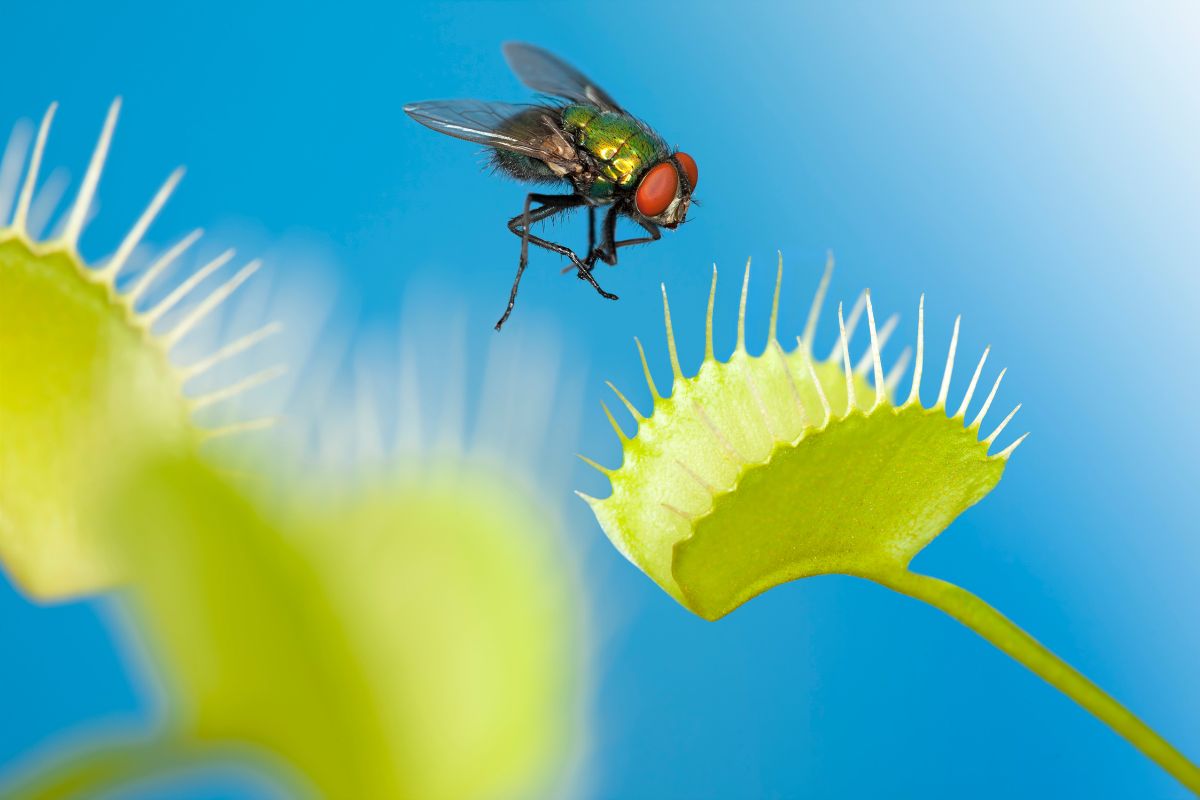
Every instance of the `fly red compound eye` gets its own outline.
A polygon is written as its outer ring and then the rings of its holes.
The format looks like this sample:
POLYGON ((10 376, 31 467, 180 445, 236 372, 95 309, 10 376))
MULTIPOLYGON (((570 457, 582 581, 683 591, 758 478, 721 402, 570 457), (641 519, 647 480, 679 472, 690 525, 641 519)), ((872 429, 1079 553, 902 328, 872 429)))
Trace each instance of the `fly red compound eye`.
POLYGON ((676 197, 679 186, 679 177, 674 165, 669 162, 662 162, 650 169, 640 183, 636 192, 635 201, 638 211, 646 217, 654 217, 662 214, 676 197))
POLYGON ((681 167, 689 185, 691 191, 694 191, 698 180, 698 170, 695 160, 689 155, 680 151, 675 156, 681 167))

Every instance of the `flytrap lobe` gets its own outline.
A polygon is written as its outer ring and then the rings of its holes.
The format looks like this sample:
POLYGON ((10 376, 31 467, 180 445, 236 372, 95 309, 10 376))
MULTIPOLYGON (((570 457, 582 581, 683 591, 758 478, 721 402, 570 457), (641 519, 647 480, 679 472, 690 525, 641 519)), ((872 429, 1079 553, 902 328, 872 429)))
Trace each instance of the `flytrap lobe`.
POLYGON ((1005 374, 1002 370, 970 423, 965 422, 988 358, 986 348, 953 415, 947 405, 961 319, 956 319, 935 404, 923 407, 920 394, 925 364, 924 297, 918 307, 914 371, 907 399, 898 406, 891 397, 907 363, 907 350, 885 378, 880 349, 895 320, 877 330, 869 291, 846 317, 838 306, 839 342, 824 360, 813 359, 812 341, 832 270, 827 266, 802 335, 790 352, 778 344, 777 329, 781 258, 766 348, 757 357, 746 353, 745 312, 749 265, 743 282, 736 349, 726 362, 714 357, 711 334, 717 271, 709 298, 705 358, 696 375, 687 378, 680 367, 664 287, 664 309, 673 380, 670 396, 659 394, 638 343, 654 406, 647 417, 612 387, 638 424, 631 438, 604 408, 624 448, 621 466, 613 470, 583 459, 609 477, 613 492, 604 500, 583 495, 613 544, 682 605, 707 620, 718 619, 760 593, 785 582, 814 575, 838 573, 865 578, 940 609, 1047 681, 1126 739, 1199 796, 1200 769, 1131 712, 981 599, 956 585, 908 570, 909 562, 959 515, 994 489, 1024 435, 993 454, 992 449, 1020 405, 981 440, 980 430, 1005 374), (849 344, 864 307, 869 327, 870 347, 853 367, 849 344))
POLYGON ((113 102, 74 201, 47 239, 39 239, 53 205, 54 175, 39 191, 38 176, 55 108, 52 104, 41 121, 26 165, 27 139, 18 125, 0 170, 0 384, 0 559, 11 579, 35 598, 54 599, 100 589, 115 581, 115 569, 92 527, 93 504, 115 474, 145 447, 195 447, 206 439, 266 427, 271 420, 253 419, 207 428, 192 421, 193 412, 220 404, 283 373, 277 366, 202 395, 188 397, 186 386, 280 330, 273 323, 234 339, 186 365, 176 364, 174 349, 260 268, 251 260, 214 288, 207 285, 235 256, 227 250, 167 289, 166 274, 202 236, 199 230, 184 237, 137 274, 128 274, 132 255, 182 177, 182 168, 171 173, 109 258, 96 265, 86 263, 77 249, 92 209, 121 104, 113 102))
POLYGON ((910 351, 905 350, 886 377, 880 351, 897 325, 895 316, 878 329, 869 292, 864 292, 847 317, 838 307, 839 341, 824 360, 813 358, 812 343, 833 268, 830 262, 817 290, 804 331, 789 351, 776 338, 782 259, 780 261, 766 347, 759 356, 746 352, 745 312, 749 262, 743 280, 736 349, 726 362, 714 357, 712 327, 717 275, 715 267, 707 314, 705 359, 694 376, 686 377, 679 364, 664 287, 664 312, 674 381, 669 396, 660 395, 638 344, 654 405, 648 417, 612 387, 638 424, 635 436, 628 437, 605 407, 624 448, 619 469, 598 468, 611 480, 612 495, 602 500, 584 496, 613 544, 685 607, 712 621, 775 585, 807 576, 834 573, 868 576, 906 568, 910 560, 967 508, 985 496, 999 481, 1008 458, 1024 437, 998 452, 988 453, 1013 414, 981 440, 980 429, 1005 374, 1001 372, 970 424, 964 421, 986 363, 985 349, 965 395, 952 415, 946 409, 960 324, 956 321, 935 405, 923 407, 919 392, 925 365, 923 296, 918 311, 915 362, 911 389, 904 403, 894 404, 892 395, 907 366, 910 351), (861 358, 851 359, 850 342, 865 310, 871 342, 861 358))

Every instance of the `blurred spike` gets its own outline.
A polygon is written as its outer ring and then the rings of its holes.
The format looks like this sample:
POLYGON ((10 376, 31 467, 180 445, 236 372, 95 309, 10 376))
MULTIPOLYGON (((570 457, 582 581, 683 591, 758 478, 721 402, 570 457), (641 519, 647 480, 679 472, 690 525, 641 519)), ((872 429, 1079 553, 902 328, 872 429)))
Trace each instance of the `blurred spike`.
POLYGON ((682 381, 684 378, 680 367, 672 324, 669 306, 665 284, 661 284, 662 289, 666 335, 672 369, 675 380, 682 381))
MULTIPOLYGON (((892 314, 878 331, 878 348, 881 354, 899 322, 899 314, 892 314)), ((864 377, 871 366, 873 349, 869 346, 854 367, 855 374, 864 377)))
POLYGON ((350 435, 348 442, 352 450, 354 459, 358 464, 375 466, 380 463, 384 458, 383 437, 381 432, 378 393, 372 381, 373 375, 364 351, 359 351, 351 357, 351 380, 354 387, 352 395, 352 420, 349 427, 350 435))
POLYGON ((935 408, 944 408, 951 380, 959 333, 961 320, 961 315, 958 315, 955 321, 946 364, 938 397, 935 408))
POLYGON ((277 365, 253 374, 229 386, 193 398, 191 402, 193 410, 198 410, 225 401, 282 376, 288 371, 285 365, 277 365))
POLYGON ((999 387, 1006 373, 1007 368, 1001 370, 994 383, 983 405, 968 428, 973 430, 978 429, 981 424, 995 397, 999 387))
POLYGON ((28 235, 26 228, 28 216, 49 130, 57 108, 57 102, 52 102, 45 113, 39 127, 27 173, 21 189, 12 223, 12 227, 21 234, 28 235))
POLYGON ((237 288, 254 274, 261 267, 262 261, 256 260, 250 262, 224 284, 219 287, 201 302, 173 329, 163 337, 164 346, 168 350, 175 345, 209 314, 228 298, 237 288))
POLYGON ((1001 433, 1014 416, 1021 409, 1021 404, 1018 404, 1004 419, 991 434, 984 441, 985 444, 990 446, 1001 433))
POLYGON ((187 381, 205 372, 214 366, 245 351, 259 342, 281 331, 283 326, 278 322, 273 322, 224 346, 209 356, 187 367, 182 369, 182 380, 187 381))
POLYGON ((157 277, 186 250, 199 239, 203 232, 202 229, 196 229, 174 245, 153 262, 139 278, 135 284, 126 295, 128 305, 132 308, 157 277))
POLYGON ((786 356, 776 340, 772 340, 774 347, 770 341, 767 348, 774 352, 779 362, 780 368, 786 377, 798 410, 801 427, 807 427, 809 423, 807 411, 804 407, 799 388, 788 364, 786 356))
POLYGON ((706 362, 715 360, 713 342, 713 317, 715 301, 715 295, 717 284, 717 268, 714 262, 713 269, 713 274, 707 308, 706 321, 705 358, 706 362))
POLYGON ((641 413, 611 381, 605 381, 606 385, 610 388, 639 424, 645 422, 646 418, 641 413))
POLYGON ((147 207, 123 240, 114 255, 105 266, 97 272, 97 277, 109 283, 113 283, 132 252, 141 241, 147 229, 161 210, 184 175, 184 169, 180 167, 173 171, 157 192, 147 207))
POLYGON ((25 167, 25 162, 32 136, 29 123, 25 120, 19 118, 12 128, 0 158, 0 229, 8 228, 9 219, 19 193, 19 186, 25 167))
POLYGON ((886 395, 880 352, 880 345, 877 333, 869 289, 866 289, 866 300, 870 341, 870 346, 873 362, 873 374, 875 397, 872 408, 878 407, 886 395))
POLYGON ((823 305, 834 268, 834 260, 832 251, 828 251, 825 268, 812 302, 801 340, 802 345, 811 353, 813 339, 823 305))
POLYGON ((808 374, 814 386, 824 412, 824 418, 821 427, 824 427, 829 421, 831 417, 831 407, 823 389, 823 387, 816 374, 810 353, 803 348, 803 341, 798 338, 798 343, 800 346, 800 353, 803 357, 808 374))
POLYGON ((923 327, 925 294, 921 294, 919 304, 915 363, 910 393, 904 405, 909 405, 915 402, 919 403, 920 399, 919 394, 923 368, 924 352, 924 334, 923 327))
POLYGON ((110 107, 99 138, 75 202, 68 217, 61 239, 73 249, 77 248, 78 242, 88 215, 104 165, 121 105, 121 97, 116 97, 110 107))
POLYGON ((990 351, 990 345, 985 348, 978 363, 963 399, 953 418, 963 418, 971 400, 976 389, 981 373, 990 351))
POLYGON ((54 216, 59 204, 66 192, 69 182, 68 175, 65 169, 60 168, 52 170, 42 185, 35 190, 29 210, 25 230, 28 239, 54 240, 59 238, 65 223, 65 215, 60 214, 53 229, 50 229, 50 223, 54 216))
POLYGON ((642 344, 638 338, 634 336, 634 340, 637 348, 647 384, 655 402, 663 398, 657 389, 646 358, 642 344))
POLYGON ((429 437, 430 451, 456 457, 463 454, 467 445, 467 400, 466 371, 467 356, 466 329, 461 310, 457 310, 447 327, 440 357, 444 369, 439 382, 441 391, 436 404, 430 403, 429 437))
MULTIPOLYGON (((847 343, 852 339, 856 330, 861 317, 865 309, 865 295, 861 292, 856 299, 855 303, 845 320, 846 338, 847 343)), ((839 357, 842 345, 840 340, 835 343, 826 359, 827 361, 839 357)))
POLYGON ((847 336, 845 322, 843 318, 843 306, 839 302, 838 311, 838 316, 843 365, 846 383, 847 397, 846 416, 858 405, 853 380, 853 373, 850 366, 847 336))
POLYGON ((736 352, 745 353, 745 321, 748 286, 750 275, 751 260, 748 258, 746 264, 744 275, 738 314, 736 352))
POLYGON ((913 352, 911 347, 905 347, 897 359, 892 368, 885 377, 885 386, 889 394, 893 392, 906 371, 912 356, 913 352))
POLYGON ((399 356, 399 369, 393 415, 394 435, 392 453, 399 458, 413 458, 422 453, 423 441, 422 409, 420 371, 417 366, 418 360, 412 337, 406 335, 401 327, 396 345, 399 356))
POLYGON ((174 290, 158 303, 142 315, 143 324, 148 327, 152 325, 166 313, 195 289, 206 278, 231 260, 235 254, 235 250, 229 249, 222 253, 193 273, 174 290))
POLYGON ((1021 443, 1028 437, 1029 433, 1023 434, 1005 449, 996 456, 999 458, 1008 459, 1021 443))
POLYGON ((601 405, 607 418, 617 435, 623 445, 629 441, 629 437, 625 433, 618 423, 608 407, 602 400, 601 405))
POLYGON ((207 441, 245 433, 265 430, 275 426, 278 422, 278 417, 264 417, 235 423, 220 427, 208 429, 202 432, 202 440, 207 441))

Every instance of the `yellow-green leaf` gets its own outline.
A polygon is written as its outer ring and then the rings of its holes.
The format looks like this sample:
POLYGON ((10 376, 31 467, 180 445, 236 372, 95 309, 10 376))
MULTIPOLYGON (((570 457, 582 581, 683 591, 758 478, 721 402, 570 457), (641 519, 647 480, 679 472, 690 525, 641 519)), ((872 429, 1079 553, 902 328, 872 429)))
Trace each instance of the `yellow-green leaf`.
POLYGON ((546 789, 571 751, 570 735, 575 715, 574 601, 551 537, 551 517, 490 471, 459 467, 416 479, 381 479, 377 489, 332 503, 312 501, 312 488, 296 484, 284 492, 286 507, 253 501, 192 459, 150 464, 115 502, 111 535, 125 537, 137 616, 148 632, 150 651, 159 656, 181 730, 204 741, 251 742, 282 758, 311 781, 322 798, 477 798, 526 796, 546 789))
MULTIPOLYGON (((932 409, 923 408, 917 391, 898 407, 889 397, 899 373, 885 379, 879 343, 895 322, 878 331, 868 293, 847 320, 838 308, 842 337, 827 361, 813 360, 811 338, 828 278, 827 272, 805 336, 789 352, 775 339, 779 284, 777 280, 771 335, 761 355, 748 355, 744 340, 745 282, 737 348, 726 362, 712 354, 712 299, 709 308, 706 356, 695 376, 686 377, 678 364, 668 310, 668 342, 674 374, 671 394, 663 398, 651 382, 654 410, 646 417, 621 397, 638 422, 637 435, 623 438, 623 460, 618 469, 603 469, 613 488, 609 498, 587 498, 606 534, 622 552, 684 606, 707 619, 715 619, 778 583, 820 573, 864 574, 880 568, 902 568, 963 511, 996 486, 1012 448, 989 456, 992 438, 978 440, 982 412, 969 426, 962 421, 971 397, 951 416, 946 413, 944 392, 932 409), (865 308, 871 342, 862 359, 850 358, 853 329, 865 308)), ((917 383, 923 366, 923 331, 918 327, 917 383)), ((981 359, 967 395, 973 395, 984 363, 981 359)))

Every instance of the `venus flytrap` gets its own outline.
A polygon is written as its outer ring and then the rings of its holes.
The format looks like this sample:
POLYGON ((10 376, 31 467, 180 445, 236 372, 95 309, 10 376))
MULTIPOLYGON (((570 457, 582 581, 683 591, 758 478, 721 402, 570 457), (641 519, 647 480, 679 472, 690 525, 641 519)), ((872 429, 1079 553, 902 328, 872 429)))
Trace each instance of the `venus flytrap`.
POLYGON ((908 360, 905 354, 885 377, 880 347, 895 323, 877 329, 869 291, 847 317, 838 307, 839 341, 826 360, 813 360, 812 343, 831 272, 827 267, 797 347, 785 351, 776 337, 782 263, 780 259, 767 343, 761 355, 749 355, 745 343, 745 309, 750 263, 743 281, 736 347, 727 362, 716 359, 711 341, 716 269, 707 314, 705 358, 695 376, 685 377, 678 360, 665 288, 662 296, 674 385, 666 397, 655 386, 640 343, 638 349, 654 403, 650 415, 644 415, 613 386, 614 392, 637 422, 636 434, 629 437, 606 407, 605 412, 622 443, 623 462, 614 470, 583 459, 607 476, 613 491, 603 500, 582 494, 613 545, 682 605, 707 620, 717 620, 751 598, 781 583, 824 573, 862 577, 933 605, 973 630, 1086 708, 1193 791, 1200 794, 1200 770, 1134 715, 982 600, 955 585, 910 571, 909 562, 963 512, 993 490, 1024 435, 994 453, 992 448, 1020 406, 981 440, 981 428, 1005 373, 999 374, 975 416, 965 422, 990 351, 984 350, 962 400, 951 415, 947 405, 961 320, 956 320, 935 404, 924 408, 919 394, 925 368, 924 297, 918 309, 914 373, 906 401, 896 405, 891 396, 908 360), (863 358, 853 363, 849 343, 864 306, 871 344, 863 358))
MULTIPOLYGON (((34 241, 31 220, 41 162, 56 107, 52 105, 42 119, 17 196, 0 198, 0 208, 14 208, 11 222, 0 221, 0 561, 15 583, 35 598, 56 599, 91 592, 112 585, 119 577, 109 549, 92 523, 96 503, 115 475, 146 446, 191 449, 207 439, 266 426, 270 420, 253 420, 207 429, 192 422, 192 412, 223 402, 281 374, 277 367, 196 398, 185 395, 185 386, 279 330, 270 324, 184 366, 174 362, 172 351, 259 269, 253 260, 211 291, 201 285, 233 259, 232 250, 203 265, 157 302, 145 303, 166 273, 202 235, 196 230, 168 249, 137 277, 126 276, 131 256, 182 177, 181 168, 171 173, 109 259, 98 265, 87 265, 77 249, 94 200, 120 107, 118 100, 110 109, 84 178, 55 239, 34 241)), ((24 147, 15 138, 2 172, 13 174, 23 166, 24 147)))
POLYGON ((57 748, 0 786, 5 799, 105 796, 183 766, 204 768, 218 758, 244 764, 280 782, 289 797, 454 799, 571 795, 584 690, 579 583, 557 533, 557 511, 532 479, 547 446, 569 435, 577 403, 559 387, 558 360, 543 343, 521 348, 522 337, 506 337, 488 357, 475 419, 468 419, 467 372, 440 321, 401 336, 399 373, 373 348, 313 355, 304 372, 304 399, 317 402, 309 420, 302 406, 293 404, 267 458, 245 453, 258 472, 248 481, 175 446, 139 459, 109 490, 92 524, 122 563, 126 584, 118 597, 135 659, 162 685, 164 701, 154 731, 57 748), (442 346, 427 353, 412 345, 433 341, 442 346), (348 359, 353 377, 335 368, 348 359), (443 436, 425 436, 441 422, 443 436))
MULTIPOLYGON (((131 563, 133 614, 172 700, 166 738, 180 754, 243 742, 272 757, 264 764, 299 797, 358 798, 455 798, 542 797, 549 789, 565 790, 575 755, 571 734, 580 713, 578 584, 554 532, 557 514, 529 479, 544 445, 569 428, 574 406, 558 389, 556 360, 536 346, 491 353, 482 379, 487 402, 468 420, 464 370, 445 344, 422 364, 406 344, 445 336, 442 327, 404 334, 393 409, 386 360, 361 355, 353 359, 355 379, 343 380, 316 368, 314 382, 336 384, 322 403, 323 413, 293 441, 296 447, 249 489, 227 480, 196 459, 168 456, 138 472, 111 504, 104 521, 131 563), (442 435, 420 441, 441 419, 442 435), (289 767, 289 774, 271 770, 273 761, 289 767)), ((70 758, 15 789, 14 797, 40 796, 34 791, 48 781, 58 786, 90 763, 70 758)), ((94 790, 114 788, 128 778, 105 773, 88 786, 94 790)))
MULTIPOLYGON (((125 772, 78 778, 93 792, 110 791, 135 778, 158 773, 163 752, 204 754, 239 742, 270 758, 250 761, 288 782, 289 796, 332 798, 484 798, 538 796, 563 775, 576 708, 572 645, 573 588, 562 576, 549 515, 495 471, 448 464, 416 480, 377 473, 370 489, 352 489, 331 503, 327 484, 294 483, 272 501, 243 490, 197 459, 170 456, 144 465, 114 498, 105 522, 130 560, 132 617, 171 700, 164 734, 125 772)), ((10 787, 6 797, 39 797, 33 786, 67 783, 90 763, 68 757, 27 783, 10 787)))

